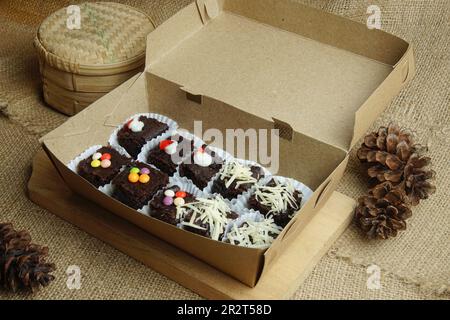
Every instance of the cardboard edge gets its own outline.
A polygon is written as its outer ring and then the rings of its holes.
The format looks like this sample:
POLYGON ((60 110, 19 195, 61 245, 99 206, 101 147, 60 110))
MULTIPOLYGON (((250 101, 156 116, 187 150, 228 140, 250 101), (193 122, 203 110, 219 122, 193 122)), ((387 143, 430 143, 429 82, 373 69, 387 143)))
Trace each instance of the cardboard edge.
POLYGON ((303 36, 356 54, 365 56, 371 59, 385 63, 389 65, 394 65, 405 52, 408 44, 405 40, 382 30, 374 29, 367 31, 367 26, 363 24, 339 15, 331 13, 300 3, 291 1, 257 0, 221 0, 223 3, 223 11, 227 11, 291 32, 299 34, 303 36), (273 19, 274 11, 280 16, 280 12, 288 13, 288 15, 282 19, 273 19), (341 33, 345 30, 345 37, 335 37, 335 33, 341 33), (387 46, 380 46, 379 43, 387 43, 391 44, 387 46), (364 47, 370 42, 370 50, 364 47), (322 21, 328 21, 325 26, 322 21), (331 27, 334 32, 329 32, 331 27), (398 45, 393 46, 394 42, 398 45))
POLYGON ((415 64, 415 60, 413 46, 409 44, 408 48, 400 60, 396 63, 391 72, 388 76, 379 86, 357 111, 355 114, 353 133, 353 137, 348 148, 349 150, 354 147, 361 137, 365 134, 372 124, 386 108, 388 105, 401 90, 414 78, 416 69, 415 64))
POLYGON ((323 183, 316 189, 311 197, 307 202, 288 224, 264 254, 264 262, 263 269, 261 276, 269 269, 277 259, 281 252, 285 250, 286 247, 292 245, 292 242, 295 241, 296 237, 309 223, 326 203, 333 193, 342 177, 344 173, 349 160, 348 154, 323 183))
POLYGON ((182 9, 160 25, 152 32, 147 36, 145 72, 155 63, 156 63, 165 55, 176 47, 178 43, 189 37, 203 27, 203 23, 201 15, 195 2, 193 2, 182 9), (177 35, 169 40, 165 35, 167 34, 177 35))
MULTIPOLYGON (((68 118, 64 123, 55 129, 43 136, 38 140, 41 145, 43 145, 50 141, 54 140, 63 139, 69 136, 80 135, 88 135, 92 130, 95 124, 93 124, 87 128, 80 131, 76 131, 72 133, 68 134, 61 133, 66 130, 75 124, 75 123, 82 122, 84 118, 89 117, 88 115, 89 111, 88 108, 95 108, 95 106, 103 104, 105 100, 110 99, 112 95, 118 98, 116 99, 117 103, 114 107, 114 111, 122 99, 122 98, 130 89, 133 85, 144 73, 140 72, 135 75, 125 82, 107 94, 98 99, 87 108, 78 113, 75 117, 68 118)), ((101 124, 105 123, 109 114, 99 121, 101 124)))

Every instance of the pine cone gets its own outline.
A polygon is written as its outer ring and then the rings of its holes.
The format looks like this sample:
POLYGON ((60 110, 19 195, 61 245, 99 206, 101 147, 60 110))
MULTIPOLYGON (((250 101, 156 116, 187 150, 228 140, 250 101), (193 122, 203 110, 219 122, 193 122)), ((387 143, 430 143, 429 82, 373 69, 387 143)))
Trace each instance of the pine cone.
POLYGON ((24 231, 16 232, 11 223, 0 223, 0 285, 6 289, 15 292, 19 289, 28 289, 34 292, 40 285, 46 287, 55 277, 49 273, 55 271, 55 265, 50 263, 46 263, 45 259, 48 254, 48 248, 37 245, 31 243, 31 238, 28 232, 24 231))
POLYGON ((420 200, 427 199, 432 194, 436 191, 436 187, 429 181, 435 178, 435 172, 427 167, 430 164, 431 160, 429 157, 421 157, 417 154, 412 154, 407 163, 404 169, 404 186, 406 193, 410 200, 412 205, 419 205, 420 200))
POLYGON ((405 189, 407 195, 410 199, 411 205, 417 205, 421 199, 425 199, 435 191, 435 187, 429 180, 434 178, 435 172, 427 168, 430 162, 430 158, 422 156, 423 148, 413 143, 413 138, 411 133, 404 129, 400 129, 397 124, 392 123, 387 127, 382 127, 376 132, 372 132, 365 137, 362 145, 357 152, 359 160, 369 165, 368 174, 371 179, 370 185, 374 186, 378 183, 388 181, 401 188, 405 189))
POLYGON ((374 238, 385 239, 396 236, 399 230, 406 230, 406 224, 405 220, 411 217, 411 209, 405 191, 401 188, 395 187, 391 182, 387 181, 378 185, 374 188, 370 190, 368 195, 361 197, 358 201, 358 205, 355 210, 355 219, 358 226, 366 233, 369 238, 374 238))

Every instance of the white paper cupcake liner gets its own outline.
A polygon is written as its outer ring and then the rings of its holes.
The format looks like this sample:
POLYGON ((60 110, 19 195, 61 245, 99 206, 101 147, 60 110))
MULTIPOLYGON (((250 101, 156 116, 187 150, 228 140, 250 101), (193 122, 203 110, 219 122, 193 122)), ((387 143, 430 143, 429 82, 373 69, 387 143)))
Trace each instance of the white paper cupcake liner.
MULTIPOLYGON (((78 175, 77 168, 80 162, 92 156, 96 151, 105 146, 99 145, 94 145, 96 146, 91 146, 78 156, 72 160, 67 164, 67 167, 78 175)), ((113 185, 110 183, 105 185, 98 188, 98 190, 104 193, 109 196, 112 196, 113 190, 113 185)), ((112 146, 110 147, 112 148, 122 155, 128 157, 130 157, 122 147, 123 150, 118 149, 112 146)), ((120 170, 120 173, 123 169, 123 166, 120 170)))
MULTIPOLYGON (((280 176, 268 176, 259 181, 257 185, 265 185, 273 179, 274 179, 280 183, 285 184, 290 182, 294 188, 302 193, 302 197, 301 208, 307 202, 314 192, 308 187, 302 183, 294 179, 280 176)), ((252 191, 239 199, 234 205, 238 210, 248 209, 248 201, 253 194, 256 188, 252 188, 252 191)))
POLYGON ((119 126, 115 129, 109 139, 109 144, 116 149, 126 153, 130 157, 132 158, 125 149, 125 148, 120 145, 118 141, 117 134, 127 122, 135 118, 138 118, 142 116, 155 119, 160 122, 167 124, 169 128, 166 132, 149 141, 152 141, 156 139, 165 138, 169 137, 172 133, 174 131, 178 128, 178 124, 173 120, 165 116, 159 114, 153 113, 140 113, 132 116, 127 119, 119 126))
MULTIPOLYGON (((199 148, 205 143, 201 139, 194 135, 186 131, 179 130, 175 130, 166 134, 165 134, 146 143, 139 154, 137 160, 141 162, 147 163, 148 156, 149 152, 159 145, 160 142, 164 140, 169 139, 177 135, 181 136, 186 139, 194 141, 194 147, 199 148)), ((187 153, 179 163, 180 163, 185 159, 191 155, 187 153)))

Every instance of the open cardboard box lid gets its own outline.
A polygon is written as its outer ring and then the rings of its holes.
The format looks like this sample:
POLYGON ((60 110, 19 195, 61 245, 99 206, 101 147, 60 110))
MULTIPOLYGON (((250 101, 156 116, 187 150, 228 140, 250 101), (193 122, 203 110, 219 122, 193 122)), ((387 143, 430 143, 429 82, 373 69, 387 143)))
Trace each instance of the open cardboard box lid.
POLYGON ((148 37, 146 71, 142 76, 136 77, 104 97, 41 139, 45 149, 63 178, 71 189, 164 240, 177 246, 251 286, 256 284, 261 273, 306 224, 326 199, 324 192, 331 194, 345 168, 348 150, 360 137, 414 73, 414 61, 411 47, 403 40, 378 30, 369 30, 363 25, 286 0, 200 0, 186 7, 152 32, 148 37), (106 143, 113 129, 133 113, 156 112, 173 118, 183 128, 192 130, 192 120, 203 120, 206 128, 280 128, 280 152, 281 174, 303 182, 315 191, 311 199, 292 220, 270 248, 266 251, 239 247, 217 242, 179 229, 143 215, 98 191, 85 180, 67 168, 66 164, 90 146, 106 143))
MULTIPOLYGON (((288 1, 254 0, 202 0, 189 6, 149 35, 147 45, 146 70, 152 75, 177 84, 181 89, 192 94, 215 99, 271 122, 289 137, 291 130, 314 138, 347 151, 352 147, 400 88, 414 73, 414 62, 411 47, 403 40, 379 30, 370 30, 364 25, 302 5, 288 1), (392 72, 398 64, 398 72, 392 72)), ((160 95, 159 91, 149 94, 160 95)))

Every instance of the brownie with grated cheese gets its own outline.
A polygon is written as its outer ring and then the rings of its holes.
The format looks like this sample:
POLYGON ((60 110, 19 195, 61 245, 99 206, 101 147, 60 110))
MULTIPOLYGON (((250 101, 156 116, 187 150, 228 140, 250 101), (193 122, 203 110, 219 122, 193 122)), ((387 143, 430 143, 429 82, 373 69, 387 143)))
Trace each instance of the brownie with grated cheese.
POLYGON ((250 198, 248 202, 249 208, 259 211, 262 214, 267 217, 272 216, 276 224, 284 228, 292 218, 296 212, 300 210, 302 198, 303 194, 299 191, 294 189, 290 192, 286 189, 282 192, 276 194, 277 198, 275 199, 283 199, 285 207, 283 209, 275 207, 277 203, 263 200, 261 196, 271 196, 276 191, 276 187, 279 186, 285 187, 287 186, 277 183, 273 178, 264 186, 257 186, 256 190, 250 198), (287 201, 288 197, 291 201, 287 201))
POLYGON ((216 193, 221 195, 225 198, 231 200, 237 197, 243 193, 251 189, 260 179, 264 177, 264 172, 262 168, 258 166, 252 166, 248 167, 236 161, 225 162, 222 168, 218 178, 213 182, 212 193, 216 193))

